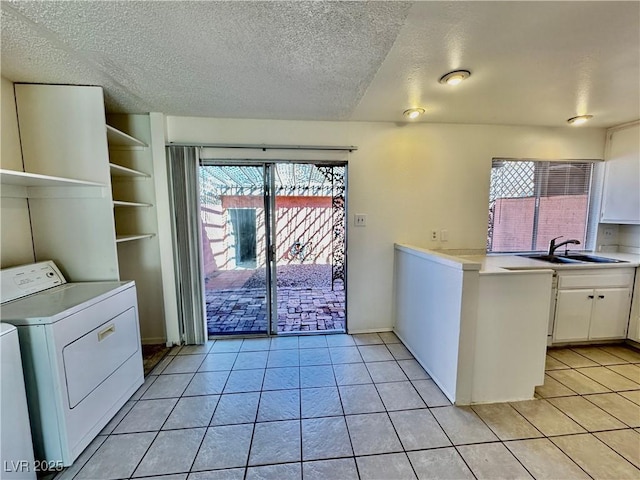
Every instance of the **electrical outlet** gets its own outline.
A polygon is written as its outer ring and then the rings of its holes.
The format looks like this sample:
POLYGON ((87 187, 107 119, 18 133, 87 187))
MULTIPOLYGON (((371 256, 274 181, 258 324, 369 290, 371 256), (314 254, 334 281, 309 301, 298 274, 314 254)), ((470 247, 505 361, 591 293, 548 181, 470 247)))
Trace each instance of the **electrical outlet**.
POLYGON ((366 226, 367 216, 366 214, 355 214, 354 217, 354 222, 355 226, 366 226))
POLYGON ((612 238, 614 235, 614 228, 612 227, 605 227, 603 230, 603 234, 604 238, 612 238))
POLYGON ((431 241, 437 241, 438 235, 438 234, 437 230, 431 230, 431 241))

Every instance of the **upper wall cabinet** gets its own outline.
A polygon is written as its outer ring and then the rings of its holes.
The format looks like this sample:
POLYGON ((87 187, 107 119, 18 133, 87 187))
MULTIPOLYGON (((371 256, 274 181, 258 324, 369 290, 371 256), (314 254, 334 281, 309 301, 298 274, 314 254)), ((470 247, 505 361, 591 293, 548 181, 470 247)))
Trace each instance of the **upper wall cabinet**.
POLYGON ((640 121, 627 126, 611 129, 607 136, 607 152, 605 166, 605 176, 600 223, 633 224, 640 224, 640 121))

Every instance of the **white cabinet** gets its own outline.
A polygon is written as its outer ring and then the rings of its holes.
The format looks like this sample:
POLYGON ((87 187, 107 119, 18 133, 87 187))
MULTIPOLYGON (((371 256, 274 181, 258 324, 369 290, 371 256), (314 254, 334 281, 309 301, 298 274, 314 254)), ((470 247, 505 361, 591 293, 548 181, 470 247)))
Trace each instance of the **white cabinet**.
POLYGON ((632 299, 632 303, 630 319, 627 338, 640 343, 640 267, 636 269, 636 278, 634 286, 634 291, 632 299))
POLYGON ((619 268, 617 269, 577 271, 559 273, 553 342, 556 343, 625 338, 629 321, 631 294, 634 276, 634 268, 619 268))
POLYGON ((591 318, 593 291, 584 289, 578 289, 574 290, 559 290, 556 305, 554 337, 554 341, 580 341, 587 340, 589 336, 589 327, 591 318))
POLYGON ((612 338, 625 338, 629 319, 629 312, 631 297, 631 288, 626 288, 618 288, 598 289, 594 290, 593 308, 589 333, 589 339, 594 340, 612 338))
POLYGON ((607 139, 607 151, 605 165, 605 176, 601 212, 601 223, 632 224, 640 224, 640 121, 633 124, 613 129, 608 132, 607 139))

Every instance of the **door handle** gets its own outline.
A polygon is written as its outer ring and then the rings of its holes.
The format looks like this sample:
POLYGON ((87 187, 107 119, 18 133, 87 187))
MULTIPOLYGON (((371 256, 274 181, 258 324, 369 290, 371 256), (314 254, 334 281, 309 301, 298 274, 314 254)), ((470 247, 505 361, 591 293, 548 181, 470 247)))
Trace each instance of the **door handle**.
POLYGON ((590 299, 593 299, 594 297, 594 295, 588 295, 589 300, 590 299))
POLYGON ((114 333, 116 328, 114 324, 112 324, 106 328, 98 333, 98 342, 102 341, 107 337, 114 333))
POLYGON ((598 297, 599 299, 603 299, 606 297, 603 295, 599 295, 598 297))

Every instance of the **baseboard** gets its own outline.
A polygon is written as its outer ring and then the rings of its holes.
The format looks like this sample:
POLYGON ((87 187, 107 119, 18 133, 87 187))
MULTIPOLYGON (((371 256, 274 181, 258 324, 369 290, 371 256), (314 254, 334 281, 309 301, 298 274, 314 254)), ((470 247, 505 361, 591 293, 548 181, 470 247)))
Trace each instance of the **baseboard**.
POLYGON ((382 332, 388 332, 393 331, 393 327, 383 327, 385 328, 363 329, 348 329, 347 333, 352 335, 355 334, 375 333, 382 332))
POLYGON ((402 343, 413 356, 414 358, 427 373, 432 381, 436 384, 441 391, 453 405, 458 405, 455 400, 455 394, 451 393, 445 388, 443 386, 438 378, 434 376, 432 371, 418 358, 412 348, 406 343, 404 339, 399 332, 394 329, 393 331, 396 336, 400 339, 402 343))
POLYGON ((146 337, 148 338, 143 338, 141 339, 141 343, 145 345, 156 344, 165 344, 166 342, 166 338, 164 337, 146 337))
POLYGON ((626 339, 625 342, 625 344, 629 346, 638 350, 640 350, 640 342, 637 342, 631 339, 626 339))

